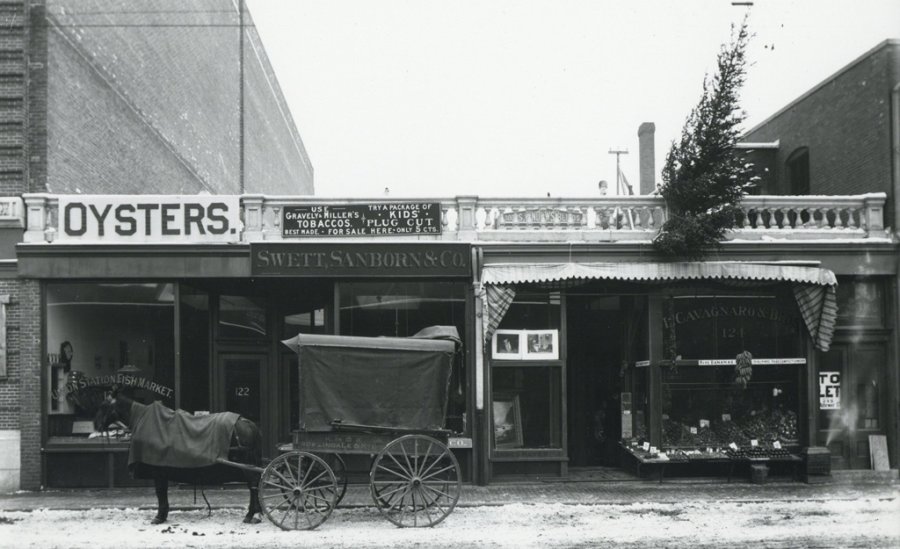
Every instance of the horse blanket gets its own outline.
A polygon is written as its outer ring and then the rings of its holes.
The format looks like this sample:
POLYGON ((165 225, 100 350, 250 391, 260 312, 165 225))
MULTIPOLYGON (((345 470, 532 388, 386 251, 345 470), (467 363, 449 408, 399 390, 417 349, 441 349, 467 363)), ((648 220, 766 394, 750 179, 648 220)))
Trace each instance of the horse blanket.
POLYGON ((133 471, 136 464, 178 468, 192 468, 205 467, 216 464, 218 458, 227 458, 228 456, 235 425, 240 416, 231 412, 218 413, 205 416, 194 416, 182 410, 176 411, 166 407, 157 401, 147 406, 132 405, 132 418, 131 422, 132 434, 128 465, 133 471))

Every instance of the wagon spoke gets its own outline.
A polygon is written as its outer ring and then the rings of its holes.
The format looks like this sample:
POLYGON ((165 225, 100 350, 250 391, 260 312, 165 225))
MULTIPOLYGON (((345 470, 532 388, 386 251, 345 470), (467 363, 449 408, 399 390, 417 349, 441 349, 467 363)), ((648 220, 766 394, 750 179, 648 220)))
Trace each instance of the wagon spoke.
POLYGON ((433 466, 433 464, 426 469, 425 465, 428 463, 428 457, 430 454, 433 447, 433 442, 429 442, 428 448, 422 461, 422 465, 419 469, 418 473, 420 476, 425 474, 424 473, 433 466))
POLYGON ((259 498, 265 514, 270 520, 284 530, 311 529, 316 527, 327 519, 334 507, 335 480, 328 465, 318 457, 305 452, 295 451, 281 455, 274 460, 264 469, 259 482, 259 498))
POLYGON ((436 507, 439 511, 444 512, 444 506, 439 503, 440 498, 436 497, 429 501, 426 507, 429 511, 428 517, 432 516, 431 515, 431 507, 436 507))
POLYGON ((309 487, 324 476, 327 476, 327 471, 323 469, 316 477, 312 479, 307 482, 305 478, 304 480, 303 487, 309 487))
POLYGON ((303 456, 301 453, 298 457, 298 485, 305 486, 310 473, 312 470, 313 466, 311 465, 307 468, 303 477, 302 482, 299 478, 300 474, 302 470, 302 462, 303 456))
POLYGON ((319 500, 323 502, 328 503, 328 498, 316 494, 316 492, 308 492, 308 497, 314 500, 319 500))
POLYGON ((371 490, 377 506, 387 519, 401 527, 419 527, 432 526, 442 521, 453 509, 458 499, 459 473, 455 457, 439 440, 422 435, 405 435, 391 442, 379 453, 371 470, 371 490))
MULTIPOLYGON (((428 504, 424 506, 424 510, 428 518, 429 523, 433 523, 433 521, 431 511, 431 505, 436 504, 436 500, 437 499, 433 500, 428 504)), ((421 495, 424 501, 425 498, 424 493, 421 494, 421 495)), ((438 508, 440 508, 440 505, 438 504, 438 508)))
POLYGON ((427 476, 423 476, 422 479, 423 481, 432 479, 436 476, 447 471, 450 471, 456 469, 452 463, 451 464, 439 470, 434 472, 427 476))
POLYGON ((440 497, 444 497, 449 499, 453 499, 453 496, 423 483, 422 487, 436 494, 435 501, 440 497))
MULTIPOLYGON (((398 485, 399 487, 393 490, 385 492, 378 492, 379 497, 383 498, 389 498, 398 492, 405 489, 407 485, 398 485)), ((397 485, 396 483, 392 483, 392 485, 397 485)))
MULTIPOLYGON (((414 466, 410 463, 408 454, 405 445, 401 443, 399 446, 402 452, 407 467, 406 469, 411 475, 415 470, 414 466)), ((396 462, 396 459, 393 460, 396 462)))
POLYGON ((276 511, 285 504, 290 504, 291 502, 289 498, 287 497, 283 497, 283 500, 273 507, 271 509, 272 513, 276 511))
POLYGON ((377 468, 384 471, 388 472, 397 477, 407 480, 409 479, 409 475, 405 470, 398 471, 387 467, 383 465, 379 464, 377 468))
MULTIPOLYGON (((277 469, 278 468, 273 468, 271 471, 274 475, 278 477, 285 483, 282 487, 286 487, 293 486, 294 482, 284 477, 277 469)), ((270 482, 268 483, 274 486, 278 486, 270 482)))
POLYGON ((447 455, 447 451, 443 451, 442 454, 433 460, 432 460, 430 465, 422 471, 420 476, 424 477, 429 471, 439 463, 445 459, 443 458, 447 455))
POLYGON ((266 500, 273 498, 281 498, 285 499, 287 498, 287 494, 282 492, 277 492, 279 493, 268 494, 270 495, 259 496, 258 495, 259 499, 266 500))
POLYGON ((387 454, 391 459, 404 474, 406 474, 406 479, 410 476, 412 469, 409 464, 407 459, 407 467, 400 463, 392 454, 387 454))

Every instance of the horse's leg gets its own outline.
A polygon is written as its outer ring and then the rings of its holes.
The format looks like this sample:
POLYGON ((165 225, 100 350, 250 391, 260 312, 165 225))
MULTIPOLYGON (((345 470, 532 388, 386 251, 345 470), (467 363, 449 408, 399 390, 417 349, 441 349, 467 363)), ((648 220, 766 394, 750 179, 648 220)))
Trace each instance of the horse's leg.
POLYGON ((159 474, 154 477, 155 490, 158 501, 158 511, 156 516, 152 519, 151 524, 159 524, 166 521, 169 510, 168 493, 167 495, 168 483, 167 478, 160 474, 159 474))
POLYGON ((262 512, 258 497, 258 490, 259 474, 248 471, 244 472, 250 494, 250 499, 248 507, 248 511, 243 521, 244 523, 253 524, 261 523, 261 518, 257 517, 256 515, 262 512))

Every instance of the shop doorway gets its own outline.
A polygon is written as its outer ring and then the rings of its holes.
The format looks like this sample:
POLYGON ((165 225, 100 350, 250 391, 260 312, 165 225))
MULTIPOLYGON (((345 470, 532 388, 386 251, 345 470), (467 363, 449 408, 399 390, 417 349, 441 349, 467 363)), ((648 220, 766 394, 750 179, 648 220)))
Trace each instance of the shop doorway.
POLYGON ((621 437, 621 407, 623 344, 623 298, 616 296, 586 296, 570 295, 567 300, 567 388, 568 450, 570 467, 618 466, 618 442, 621 437))
POLYGON ((882 341, 835 341, 832 345, 830 351, 819 356, 819 409, 817 443, 830 449, 833 469, 867 469, 871 467, 869 437, 873 435, 885 435, 887 415, 885 384, 886 344, 882 341))
POLYGON ((267 355, 259 353, 223 353, 218 355, 216 372, 218 373, 214 403, 216 410, 225 410, 236 413, 253 421, 259 426, 263 434, 265 447, 269 447, 271 439, 266 427, 269 423, 269 419, 262 395, 262 390, 264 386, 263 377, 267 367, 267 355))

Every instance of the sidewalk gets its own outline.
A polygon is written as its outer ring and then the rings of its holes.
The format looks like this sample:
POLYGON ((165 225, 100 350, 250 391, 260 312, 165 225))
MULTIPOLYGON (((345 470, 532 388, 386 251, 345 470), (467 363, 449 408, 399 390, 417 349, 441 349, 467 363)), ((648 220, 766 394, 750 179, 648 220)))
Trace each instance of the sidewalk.
MULTIPOLYGON (((489 486, 463 485, 458 505, 465 507, 493 506, 515 503, 552 503, 597 505, 648 502, 672 504, 689 501, 829 501, 865 498, 900 499, 900 483, 897 479, 897 470, 884 474, 865 472, 836 472, 824 484, 811 484, 776 478, 765 484, 753 484, 744 479, 727 483, 724 479, 670 478, 661 483, 642 479, 603 481, 562 481, 557 479, 516 483, 496 483, 489 486)), ((156 498, 152 488, 117 488, 110 489, 50 490, 0 495, 0 510, 11 511, 111 508, 115 509, 136 508, 156 509, 156 498)), ((213 509, 244 508, 248 502, 248 491, 242 487, 207 487, 204 492, 213 509)), ((170 506, 175 510, 206 509, 200 489, 172 486, 169 491, 170 506)), ((358 507, 372 505, 367 485, 350 485, 340 507, 358 507)))

